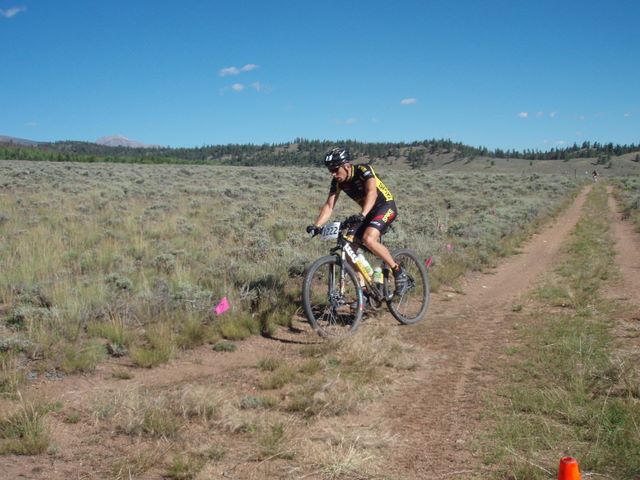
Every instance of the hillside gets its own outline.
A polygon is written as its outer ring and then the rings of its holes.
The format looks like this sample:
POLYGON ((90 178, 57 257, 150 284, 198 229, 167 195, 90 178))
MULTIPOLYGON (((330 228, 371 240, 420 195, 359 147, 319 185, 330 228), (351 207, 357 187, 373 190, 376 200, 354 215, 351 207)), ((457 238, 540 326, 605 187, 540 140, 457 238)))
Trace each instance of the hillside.
POLYGON ((349 140, 327 141, 299 139, 289 143, 256 145, 250 144, 238 145, 234 144, 205 146, 190 148, 177 148, 143 145, 138 142, 102 141, 98 143, 67 141, 40 143, 0 136, 0 159, 93 162, 200 164, 251 166, 318 165, 327 150, 337 144, 349 146, 356 161, 405 168, 443 169, 449 171, 482 171, 490 169, 509 172, 523 172, 531 170, 541 173, 562 173, 566 174, 588 172, 594 169, 607 170, 616 175, 640 174, 640 146, 634 144, 626 145, 603 144, 586 142, 562 149, 553 149, 542 151, 489 150, 483 147, 474 147, 444 139, 435 139, 409 143, 366 143, 349 140))

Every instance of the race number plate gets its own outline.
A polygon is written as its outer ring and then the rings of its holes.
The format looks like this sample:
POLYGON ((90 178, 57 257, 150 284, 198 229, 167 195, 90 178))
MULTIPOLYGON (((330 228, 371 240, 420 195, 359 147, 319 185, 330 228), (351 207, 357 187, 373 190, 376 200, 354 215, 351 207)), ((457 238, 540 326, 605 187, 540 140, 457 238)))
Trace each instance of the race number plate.
POLYGON ((322 240, 326 240, 337 239, 339 232, 340 222, 334 222, 324 226, 322 230, 321 237, 322 240))

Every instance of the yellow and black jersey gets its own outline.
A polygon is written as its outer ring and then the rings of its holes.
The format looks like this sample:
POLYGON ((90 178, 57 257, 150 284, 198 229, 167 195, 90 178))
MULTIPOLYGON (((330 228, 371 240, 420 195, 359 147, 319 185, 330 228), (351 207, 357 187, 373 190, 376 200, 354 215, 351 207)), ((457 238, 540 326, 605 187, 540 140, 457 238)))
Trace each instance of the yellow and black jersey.
POLYGON ((393 196, 389 190, 382 181, 378 178, 373 169, 369 164, 361 164, 357 165, 353 165, 351 171, 350 176, 344 181, 339 184, 335 178, 331 181, 330 193, 336 193, 342 190, 351 198, 356 201, 359 205, 363 205, 366 194, 365 189, 365 183, 369 178, 374 178, 376 183, 377 197, 374 205, 374 209, 379 206, 394 200, 393 196))

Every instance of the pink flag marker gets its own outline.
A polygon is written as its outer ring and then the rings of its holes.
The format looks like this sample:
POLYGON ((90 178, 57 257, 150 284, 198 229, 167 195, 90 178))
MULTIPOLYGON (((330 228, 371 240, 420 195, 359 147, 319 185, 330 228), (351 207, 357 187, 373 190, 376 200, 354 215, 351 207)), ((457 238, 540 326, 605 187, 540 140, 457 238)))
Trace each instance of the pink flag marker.
POLYGON ((221 299, 221 300, 218 305, 214 307, 214 311, 216 315, 220 315, 226 311, 230 308, 230 305, 228 301, 226 296, 221 299))
POLYGON ((425 261, 425 266, 428 270, 433 263, 433 256, 429 256, 425 261))

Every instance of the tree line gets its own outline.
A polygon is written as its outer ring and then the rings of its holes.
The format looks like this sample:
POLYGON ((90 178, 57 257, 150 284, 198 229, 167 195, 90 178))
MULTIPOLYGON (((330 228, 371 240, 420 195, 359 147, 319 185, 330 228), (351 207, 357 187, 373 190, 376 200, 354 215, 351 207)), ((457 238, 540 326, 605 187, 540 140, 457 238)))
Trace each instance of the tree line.
POLYGON ((531 150, 490 150, 484 147, 474 147, 446 139, 434 139, 407 143, 373 142, 360 142, 353 140, 326 141, 298 138, 289 143, 253 145, 246 144, 209 145, 190 148, 177 148, 165 147, 141 148, 105 146, 87 142, 65 141, 26 146, 9 143, 0 144, 0 159, 11 159, 64 162, 160 163, 186 164, 235 165, 253 166, 266 165, 319 165, 326 151, 336 145, 343 145, 349 148, 356 159, 365 159, 372 162, 403 158, 415 169, 429 165, 437 155, 451 154, 454 161, 478 157, 495 158, 517 158, 529 160, 568 160, 572 158, 605 158, 640 151, 640 144, 621 145, 612 143, 586 142, 563 148, 553 148, 547 151, 531 150))

